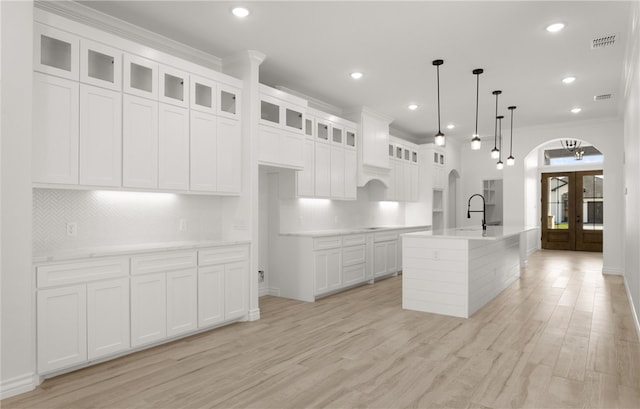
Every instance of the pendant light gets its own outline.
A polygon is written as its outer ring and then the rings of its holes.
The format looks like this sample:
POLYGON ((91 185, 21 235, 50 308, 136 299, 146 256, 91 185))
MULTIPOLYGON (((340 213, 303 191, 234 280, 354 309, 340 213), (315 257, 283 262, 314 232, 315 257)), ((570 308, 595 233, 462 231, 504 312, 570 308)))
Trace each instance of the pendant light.
POLYGON ((507 166, 514 166, 515 162, 515 159, 512 153, 513 143, 513 113, 516 108, 516 106, 509 106, 508 109, 511 113, 510 137, 510 154, 508 158, 507 159, 507 166))
POLYGON ((498 159, 500 155, 500 151, 497 146, 497 136, 498 114, 497 116, 498 110, 498 96, 503 92, 499 90, 496 90, 491 93, 496 96, 496 110, 495 121, 494 142, 494 147, 491 151, 491 158, 494 159, 498 159))
POLYGON ((445 146, 445 135, 441 132, 440 125, 440 103, 439 80, 439 66, 445 62, 440 59, 432 61, 432 63, 437 69, 437 93, 438 115, 438 132, 434 138, 435 145, 440 146, 445 146))
POLYGON ((501 123, 504 116, 497 116, 496 118, 498 122, 498 152, 499 158, 498 156, 497 168, 498 170, 502 170, 504 166, 504 164, 502 161, 502 130, 501 132, 502 127, 501 123))
POLYGON ((479 95, 479 75, 483 73, 483 69, 475 69, 471 72, 476 75, 477 81, 476 103, 475 126, 475 132, 473 135, 471 143, 471 150, 477 150, 481 149, 481 140, 478 133, 478 117, 479 95))

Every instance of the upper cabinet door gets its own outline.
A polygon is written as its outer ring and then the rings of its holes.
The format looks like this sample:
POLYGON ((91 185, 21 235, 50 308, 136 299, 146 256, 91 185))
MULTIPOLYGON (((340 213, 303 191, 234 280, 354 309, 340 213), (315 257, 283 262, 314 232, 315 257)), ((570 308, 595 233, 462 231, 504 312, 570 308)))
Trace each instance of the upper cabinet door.
POLYGON ((217 106, 217 114, 231 119, 241 119, 241 90, 238 88, 224 84, 218 83, 217 88, 218 101, 217 106))
POLYGON ((124 74, 123 87, 124 92, 130 94, 155 100, 158 100, 158 64, 152 61, 133 55, 125 54, 123 60, 124 60, 123 69, 124 74))
POLYGON ((79 98, 79 83, 77 82, 38 73, 34 73, 33 94, 33 140, 32 147, 33 181, 43 183, 78 184, 79 98))
POLYGON ((79 78, 79 38, 71 34, 37 23, 34 23, 34 70, 53 75, 77 81, 79 78))
POLYGON ((189 82, 188 73, 165 66, 160 66, 159 73, 159 101, 186 108, 189 108, 189 82))
POLYGON ((190 188, 192 191, 215 192, 217 188, 217 152, 218 148, 217 127, 217 116, 202 112, 191 111, 190 118, 190 188))
POLYGON ((331 142, 335 144, 343 145, 344 143, 344 129, 343 127, 338 125, 332 124, 331 129, 331 142))
POLYGON ((283 110, 282 101, 279 100, 266 95, 261 95, 260 98, 261 107, 260 108, 260 117, 259 122, 262 124, 275 127, 282 127, 283 121, 283 110))
POLYGON ((351 128, 345 128, 345 146, 351 148, 356 148, 357 146, 356 134, 356 130, 351 128))
POLYGON ((195 76, 192 75, 190 79, 190 109, 211 114, 216 114, 217 112, 216 98, 217 86, 215 82, 211 80, 195 76))
POLYGON ((159 186, 161 189, 180 190, 189 190, 189 113, 188 109, 178 107, 165 104, 159 104, 159 186))
POLYGON ((305 120, 305 116, 302 108, 298 107, 294 105, 284 105, 284 114, 285 118, 284 122, 285 128, 291 131, 298 133, 304 133, 305 120))
POLYGON ((122 53, 115 49, 87 40, 82 39, 80 43, 81 48, 80 67, 80 81, 85 83, 118 91, 122 91, 122 53))
POLYGON ((84 84, 80 85, 80 145, 79 153, 80 167, 80 184, 84 185, 117 187, 121 185, 122 163, 122 96, 120 92, 113 91, 84 84))
POLYGON ((217 191, 224 193, 240 193, 242 186, 242 159, 241 126, 240 122, 224 118, 218 118, 217 123, 217 138, 218 138, 216 163, 217 169, 217 191))
POLYGON ((123 186, 138 188, 158 188, 158 102, 153 100, 125 94, 123 98, 123 186))

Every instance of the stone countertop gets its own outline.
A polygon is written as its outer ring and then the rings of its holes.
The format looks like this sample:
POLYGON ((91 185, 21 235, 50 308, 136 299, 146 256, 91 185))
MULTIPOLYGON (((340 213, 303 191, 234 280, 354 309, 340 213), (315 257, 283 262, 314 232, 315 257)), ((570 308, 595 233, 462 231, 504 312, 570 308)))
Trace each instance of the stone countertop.
POLYGON ((281 236, 290 236, 313 237, 322 237, 343 235, 367 233, 372 233, 396 230, 406 230, 410 229, 415 230, 427 230, 431 229, 431 225, 404 225, 402 226, 387 226, 365 227, 360 227, 337 229, 292 232, 280 233, 281 236))
POLYGON ((519 234, 536 228, 538 227, 498 226, 487 226, 487 230, 483 231, 481 227, 463 227, 447 229, 442 229, 431 231, 407 233, 402 236, 421 238, 450 239, 475 240, 497 240, 519 234))
POLYGON ((250 240, 209 240, 207 241, 186 241, 136 244, 80 248, 68 250, 55 251, 47 254, 35 254, 32 259, 33 264, 41 263, 63 261, 96 257, 115 256, 125 256, 133 254, 161 251, 190 250, 194 250, 211 247, 246 244, 250 244, 250 240))

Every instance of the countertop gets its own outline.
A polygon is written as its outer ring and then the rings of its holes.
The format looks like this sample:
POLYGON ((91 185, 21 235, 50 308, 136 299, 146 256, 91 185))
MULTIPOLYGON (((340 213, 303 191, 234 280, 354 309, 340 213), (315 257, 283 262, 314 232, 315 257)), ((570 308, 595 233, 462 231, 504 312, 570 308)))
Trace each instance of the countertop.
POLYGON ((487 226, 487 230, 484 232, 480 226, 476 227, 464 227, 448 229, 443 229, 431 231, 415 232, 403 234, 403 236, 423 238, 450 239, 477 240, 497 240, 519 234, 526 231, 538 228, 539 227, 505 226, 487 226))
POLYGON ((388 226, 362 227, 350 228, 307 231, 292 232, 280 233, 281 236, 290 236, 313 237, 322 237, 344 235, 366 233, 372 233, 396 230, 403 230, 407 229, 420 230, 428 230, 432 227, 429 225, 414 225, 392 226, 386 225, 388 226))
POLYGON ((88 258, 110 256, 122 256, 140 253, 145 253, 159 251, 190 250, 194 250, 203 248, 225 246, 230 245, 249 244, 250 240, 237 240, 233 241, 215 240, 210 241, 187 241, 139 244, 80 248, 76 249, 56 251, 50 253, 33 255, 32 263, 39 263, 61 261, 88 258))

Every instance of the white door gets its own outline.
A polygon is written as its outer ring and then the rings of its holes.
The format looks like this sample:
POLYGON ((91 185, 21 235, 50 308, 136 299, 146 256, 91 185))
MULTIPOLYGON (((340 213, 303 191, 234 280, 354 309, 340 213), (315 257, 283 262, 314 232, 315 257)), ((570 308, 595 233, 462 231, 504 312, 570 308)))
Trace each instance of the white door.
POLYGON ((191 331, 197 328, 197 269, 188 269, 167 273, 167 336, 170 337, 191 331))
POLYGON ((315 193, 315 163, 314 140, 305 140, 304 145, 304 169, 296 172, 297 196, 309 197, 313 197, 315 193))
POLYGON ((331 152, 329 144, 321 143, 316 143, 315 148, 315 190, 316 188, 315 196, 321 198, 326 198, 330 197, 331 191, 331 152))
POLYGON ((80 84, 80 137, 79 141, 80 179, 80 184, 85 185, 105 186, 116 187, 121 186, 122 158, 122 97, 120 92, 84 84, 80 84))
POLYGON ((331 198, 345 198, 345 155, 344 148, 340 146, 331 146, 331 186, 331 198))
POLYGON ((78 152, 79 130, 79 86, 77 82, 38 73, 34 73, 33 94, 33 138, 32 145, 33 181, 43 183, 78 184, 78 152))
POLYGON ((211 192, 215 192, 217 188, 217 117, 214 115, 191 110, 190 137, 190 189, 196 191, 211 192))
POLYGON ((345 165, 344 169, 345 173, 345 199, 357 199, 357 150, 345 149, 345 159, 344 163, 345 165))
POLYGON ((236 120, 222 117, 218 117, 217 126, 218 145, 217 156, 215 160, 217 168, 217 191, 225 193, 240 193, 242 182, 242 155, 241 132, 241 122, 236 120))
POLYGON ((208 326, 217 324, 224 321, 225 293, 224 282, 225 270, 224 265, 216 265, 212 266, 200 267, 198 270, 198 326, 202 328, 208 326))
POLYGON ((131 346, 133 347, 161 340, 166 338, 166 277, 165 273, 138 276, 131 277, 131 346))
POLYGON ((37 292, 37 331, 38 373, 44 373, 87 361, 87 320, 86 289, 85 284, 67 287, 43 290, 37 292))
POLYGON ((148 188, 158 188, 158 102, 148 99, 124 94, 123 99, 123 186, 127 187, 148 188))
POLYGON ((248 310, 248 264, 245 262, 238 262, 225 265, 225 277, 224 279, 225 293, 224 297, 225 301, 225 319, 228 320, 245 316, 248 310))
POLYGON ((315 280, 315 294, 318 295, 339 288, 341 285, 341 248, 334 249, 319 251, 315 252, 314 258, 315 280))
POLYGON ((126 350, 130 347, 129 294, 129 278, 120 278, 122 279, 90 283, 87 286, 88 348, 88 360, 126 350))
POLYGON ((181 190, 187 190, 189 187, 189 120, 188 109, 162 103, 159 106, 159 186, 162 189, 181 190))

